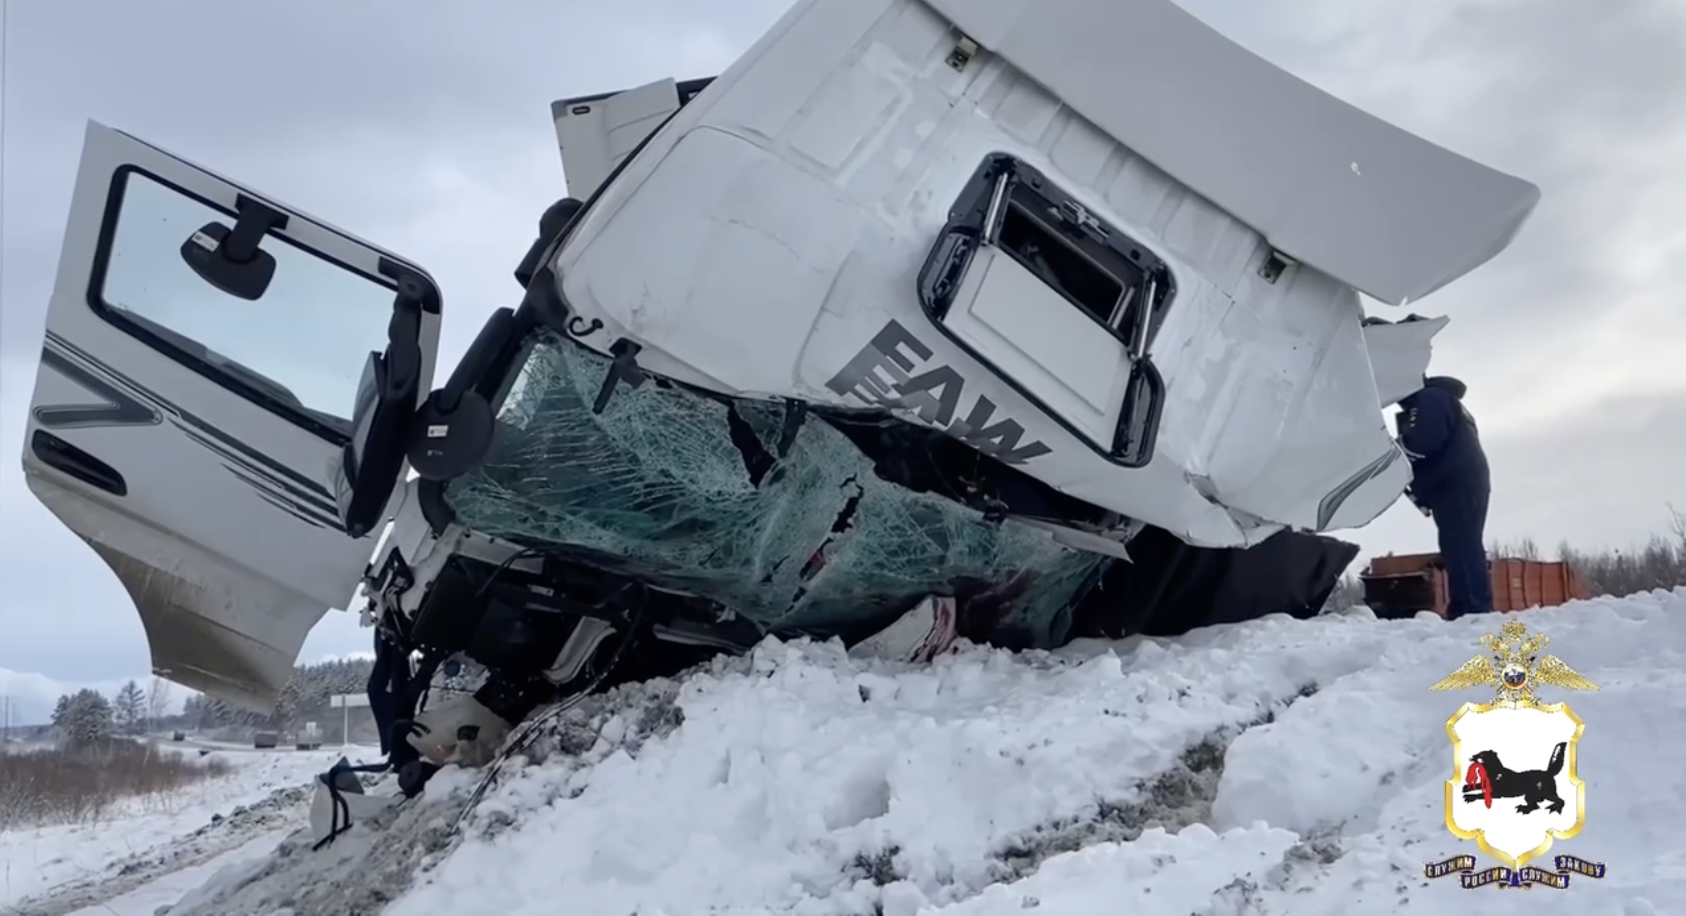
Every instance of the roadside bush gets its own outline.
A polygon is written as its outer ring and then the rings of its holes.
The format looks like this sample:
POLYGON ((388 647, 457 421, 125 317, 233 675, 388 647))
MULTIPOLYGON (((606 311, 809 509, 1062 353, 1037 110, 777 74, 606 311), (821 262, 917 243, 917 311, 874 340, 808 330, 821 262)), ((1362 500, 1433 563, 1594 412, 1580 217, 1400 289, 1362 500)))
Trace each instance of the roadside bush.
POLYGON ((194 758, 133 740, 111 739, 96 742, 0 753, 0 829, 51 824, 80 823, 101 818, 123 800, 158 796, 209 778, 228 775, 233 768, 221 758, 194 758))

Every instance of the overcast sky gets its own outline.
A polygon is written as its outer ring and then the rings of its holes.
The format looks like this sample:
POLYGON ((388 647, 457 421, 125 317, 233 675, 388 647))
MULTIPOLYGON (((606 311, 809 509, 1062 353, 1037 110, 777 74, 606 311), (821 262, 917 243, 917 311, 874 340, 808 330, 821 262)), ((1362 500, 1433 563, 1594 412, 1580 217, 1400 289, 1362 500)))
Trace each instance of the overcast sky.
MULTIPOLYGON (((298 0, 284 4, 61 0, 10 4, 5 71, 4 269, 0 279, 0 684, 29 713, 71 684, 108 684, 149 670, 142 628, 113 576, 27 493, 17 464, 50 287, 86 119, 130 131, 426 265, 446 291, 444 365, 449 366, 488 313, 519 294, 509 274, 530 241, 537 215, 565 190, 547 105, 554 99, 718 72, 783 12, 786 0, 653 0, 468 3, 298 0)), ((1686 503, 1686 373, 1679 352, 1686 320, 1686 8, 1674 0, 1282 0, 1184 0, 1184 5, 1222 31, 1310 81, 1412 131, 1541 185, 1545 199, 1520 240, 1494 263, 1412 308, 1454 319, 1439 338, 1434 370, 1464 378, 1495 467, 1490 538, 1601 546, 1634 543, 1667 526, 1666 502, 1686 503)), ((1433 526, 1403 505, 1353 537, 1370 552, 1433 550, 1433 526)), ((350 615, 334 614, 311 635, 304 661, 363 650, 368 640, 350 615)))

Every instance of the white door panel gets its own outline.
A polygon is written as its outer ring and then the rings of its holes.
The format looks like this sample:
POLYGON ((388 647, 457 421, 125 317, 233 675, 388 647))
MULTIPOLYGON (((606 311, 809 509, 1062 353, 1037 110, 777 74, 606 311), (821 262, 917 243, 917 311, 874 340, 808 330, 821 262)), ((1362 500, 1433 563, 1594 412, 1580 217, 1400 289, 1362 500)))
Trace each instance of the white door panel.
POLYGON ((253 708, 266 708, 287 678, 306 634, 329 608, 346 606, 370 556, 369 519, 385 513, 402 478, 402 444, 391 420, 408 416, 430 389, 440 316, 438 290, 421 269, 119 131, 90 122, 75 187, 22 456, 30 489, 60 520, 90 543, 123 582, 143 619, 157 673, 184 685, 253 708), (357 397, 372 352, 387 382, 379 399, 357 397))

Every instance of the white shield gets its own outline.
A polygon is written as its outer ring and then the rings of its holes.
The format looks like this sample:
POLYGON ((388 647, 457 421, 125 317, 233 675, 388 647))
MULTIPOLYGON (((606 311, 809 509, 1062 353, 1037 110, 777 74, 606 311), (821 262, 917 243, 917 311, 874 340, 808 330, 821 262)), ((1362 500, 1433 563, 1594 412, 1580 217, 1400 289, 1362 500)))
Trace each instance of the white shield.
POLYGON ((1584 730, 1584 722, 1565 705, 1465 704, 1446 724, 1452 740, 1455 770, 1445 787, 1447 828, 1458 838, 1475 840, 1484 852, 1516 869, 1548 852, 1554 840, 1576 836, 1584 822, 1584 785, 1575 772, 1577 743, 1584 730))

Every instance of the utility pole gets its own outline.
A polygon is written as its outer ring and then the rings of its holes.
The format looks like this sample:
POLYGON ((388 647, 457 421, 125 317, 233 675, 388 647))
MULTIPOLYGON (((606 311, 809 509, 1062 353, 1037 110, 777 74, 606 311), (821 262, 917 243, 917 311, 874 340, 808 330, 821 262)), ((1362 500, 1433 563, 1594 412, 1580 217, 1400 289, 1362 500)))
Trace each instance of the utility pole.
POLYGON ((369 705, 368 696, 364 694, 338 694, 330 696, 330 708, 342 708, 342 746, 350 745, 349 726, 350 711, 353 707, 366 709, 369 705))

